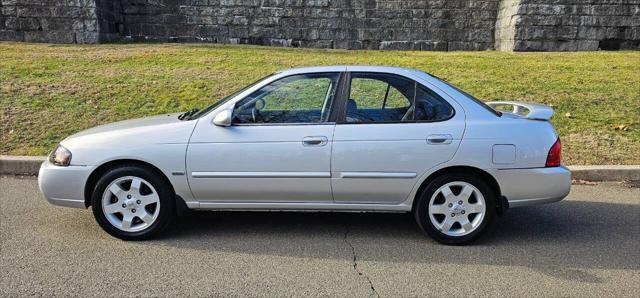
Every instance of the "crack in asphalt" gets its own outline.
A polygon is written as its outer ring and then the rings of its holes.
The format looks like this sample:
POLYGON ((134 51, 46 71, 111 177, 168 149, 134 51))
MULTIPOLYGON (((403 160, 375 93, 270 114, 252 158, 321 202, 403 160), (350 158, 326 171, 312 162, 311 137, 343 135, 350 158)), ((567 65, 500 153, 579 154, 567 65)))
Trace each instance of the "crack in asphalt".
POLYGON ((380 296, 376 290, 370 278, 358 269, 357 255, 355 249, 355 248, 349 240, 348 237, 350 231, 349 226, 347 223, 345 234, 344 232, 344 242, 351 248, 352 256, 353 269, 355 270, 358 275, 364 277, 368 283, 373 293, 376 297, 380 297, 380 296))

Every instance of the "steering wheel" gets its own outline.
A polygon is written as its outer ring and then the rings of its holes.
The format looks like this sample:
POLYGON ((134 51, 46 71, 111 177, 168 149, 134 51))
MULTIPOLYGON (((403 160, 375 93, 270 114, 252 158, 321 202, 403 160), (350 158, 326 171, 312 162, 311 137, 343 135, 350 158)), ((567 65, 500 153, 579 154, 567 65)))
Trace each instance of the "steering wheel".
POLYGON ((258 123, 258 120, 261 120, 262 117, 260 112, 265 108, 266 104, 264 100, 265 99, 258 99, 255 103, 252 109, 252 119, 254 123, 258 123))

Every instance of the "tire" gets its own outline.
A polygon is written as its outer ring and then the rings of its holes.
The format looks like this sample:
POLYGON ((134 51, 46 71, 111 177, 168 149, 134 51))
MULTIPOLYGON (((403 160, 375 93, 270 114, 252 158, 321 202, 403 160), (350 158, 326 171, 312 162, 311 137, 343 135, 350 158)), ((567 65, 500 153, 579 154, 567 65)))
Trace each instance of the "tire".
POLYGON ((91 204, 94 217, 103 230, 115 237, 125 240, 142 240, 149 239, 157 235, 168 226, 176 216, 174 194, 168 183, 157 174, 153 169, 135 165, 114 168, 105 173, 97 182, 91 197, 91 204))
POLYGON ((496 194, 484 180, 474 175, 463 173, 447 173, 431 181, 424 189, 420 195, 414 209, 414 216, 418 224, 423 231, 438 242, 449 245, 460 245, 469 243, 477 239, 494 222, 496 215, 496 194))

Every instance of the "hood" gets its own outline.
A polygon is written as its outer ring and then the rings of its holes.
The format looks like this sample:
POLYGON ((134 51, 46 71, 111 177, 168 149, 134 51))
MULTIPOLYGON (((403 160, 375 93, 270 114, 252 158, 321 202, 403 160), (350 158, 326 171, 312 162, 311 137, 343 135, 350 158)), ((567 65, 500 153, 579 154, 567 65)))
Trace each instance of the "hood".
POLYGON ((82 131, 71 136, 62 141, 60 144, 72 152, 72 165, 98 165, 107 160, 121 158, 139 159, 144 161, 147 157, 165 154, 178 156, 181 160, 180 154, 186 152, 186 146, 198 120, 182 121, 178 119, 178 114, 165 114, 161 115, 129 120, 99 126, 82 131))
POLYGON ((173 114, 166 114, 134 119, 126 120, 98 126, 81 131, 68 137, 67 139, 71 139, 83 136, 118 131, 123 131, 131 129, 138 129, 147 127, 173 123, 183 122, 177 118, 181 113, 175 113, 173 114))

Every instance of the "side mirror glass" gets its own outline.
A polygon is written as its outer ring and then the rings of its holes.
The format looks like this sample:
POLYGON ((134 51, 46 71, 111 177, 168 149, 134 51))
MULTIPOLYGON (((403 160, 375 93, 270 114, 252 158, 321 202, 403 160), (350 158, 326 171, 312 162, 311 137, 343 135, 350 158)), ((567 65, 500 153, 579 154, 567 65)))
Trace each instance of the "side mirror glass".
POLYGON ((231 125, 232 115, 232 111, 230 110, 223 110, 215 116, 213 122, 216 126, 227 127, 231 125))

